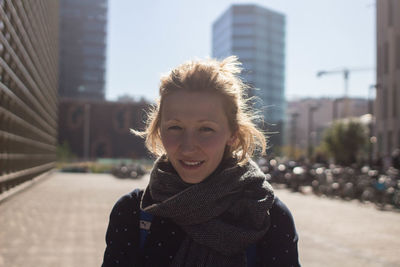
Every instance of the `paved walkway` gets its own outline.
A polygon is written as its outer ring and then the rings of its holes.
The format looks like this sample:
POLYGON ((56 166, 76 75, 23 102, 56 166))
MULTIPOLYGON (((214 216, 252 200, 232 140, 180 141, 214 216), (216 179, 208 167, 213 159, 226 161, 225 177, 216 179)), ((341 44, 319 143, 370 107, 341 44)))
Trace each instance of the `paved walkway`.
MULTIPOLYGON (((120 180, 108 175, 54 173, 46 179, 0 204, 0 267, 28 267, 32 266, 49 267, 91 267, 100 266, 105 246, 104 237, 111 208, 119 197, 137 187, 143 188, 147 183, 147 176, 139 180, 120 180)), ((277 190, 277 194, 293 212, 300 237, 299 249, 301 262, 304 267, 323 266, 400 266, 400 213, 379 211, 373 207, 345 201, 318 198, 312 195, 304 195, 291 193, 285 190, 277 190)))
POLYGON ((283 190, 276 192, 291 210, 295 219, 297 229, 299 233, 299 251, 302 265, 306 267, 336 266, 345 267, 351 267, 400 266, 400 213, 396 211, 380 211, 372 205, 361 204, 357 201, 346 201, 338 199, 330 199, 318 197, 314 195, 304 195, 283 190))
POLYGON ((113 205, 120 196, 138 187, 144 187, 147 182, 146 179, 134 180, 120 180, 109 175, 53 173, 49 178, 18 194, 0 204, 0 267, 92 267, 101 265, 105 244, 104 238, 110 212, 113 205))

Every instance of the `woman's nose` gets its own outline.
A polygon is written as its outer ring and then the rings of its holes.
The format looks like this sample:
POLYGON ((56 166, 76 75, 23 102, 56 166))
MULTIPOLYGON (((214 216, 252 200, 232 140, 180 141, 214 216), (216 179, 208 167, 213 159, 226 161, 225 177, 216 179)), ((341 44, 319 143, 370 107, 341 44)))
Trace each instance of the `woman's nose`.
POLYGON ((186 154, 191 153, 196 151, 197 144, 196 137, 193 133, 187 132, 185 133, 184 133, 181 140, 180 149, 183 154, 186 154))

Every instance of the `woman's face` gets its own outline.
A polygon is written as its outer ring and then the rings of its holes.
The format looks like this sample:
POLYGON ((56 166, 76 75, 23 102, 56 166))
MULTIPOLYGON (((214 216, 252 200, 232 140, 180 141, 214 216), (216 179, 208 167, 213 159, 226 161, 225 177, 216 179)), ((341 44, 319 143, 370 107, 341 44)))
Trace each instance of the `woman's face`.
POLYGON ((211 93, 178 91, 164 97, 161 113, 161 122, 160 126, 161 134, 161 139, 169 160, 183 181, 190 183, 198 183, 202 181, 212 173, 217 168, 223 157, 226 146, 232 144, 235 138, 229 129, 228 120, 223 109, 222 99, 218 95, 211 93))

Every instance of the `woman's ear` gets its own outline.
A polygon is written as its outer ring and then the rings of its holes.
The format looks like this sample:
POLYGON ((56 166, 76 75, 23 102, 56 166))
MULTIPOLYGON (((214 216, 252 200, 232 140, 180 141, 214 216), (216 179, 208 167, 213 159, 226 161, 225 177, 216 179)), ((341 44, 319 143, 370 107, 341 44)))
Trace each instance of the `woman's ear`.
POLYGON ((233 133, 229 139, 228 138, 227 144, 228 146, 232 146, 235 142, 237 138, 237 134, 235 132, 234 135, 233 133))

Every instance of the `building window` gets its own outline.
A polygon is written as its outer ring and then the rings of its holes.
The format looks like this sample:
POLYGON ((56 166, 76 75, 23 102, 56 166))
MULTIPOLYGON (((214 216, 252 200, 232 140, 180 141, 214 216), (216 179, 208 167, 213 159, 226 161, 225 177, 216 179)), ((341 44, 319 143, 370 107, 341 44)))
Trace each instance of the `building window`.
POLYGON ((378 143, 378 152, 381 156, 383 152, 383 148, 382 143, 383 145, 382 139, 382 135, 383 137, 382 133, 379 133, 378 136, 378 141, 377 139, 378 143))
POLYGON ((397 90, 396 85, 393 85, 393 89, 392 106, 392 117, 395 118, 396 118, 397 112, 397 90))
POLYGON ((386 75, 389 71, 389 44, 386 42, 384 45, 383 58, 383 62, 384 72, 386 75))
POLYGON ((84 118, 84 107, 81 105, 73 105, 69 107, 67 113, 67 124, 69 128, 74 129, 75 129, 81 126, 83 122, 84 118))
POLYGON ((396 68, 399 69, 400 69, 400 35, 397 35, 396 38, 396 68))
POLYGON ((397 144, 397 148, 400 148, 400 128, 398 131, 397 144))
POLYGON ((389 153, 391 153, 393 149, 392 144, 393 144, 392 139, 393 135, 392 137, 392 131, 388 131, 387 138, 387 153, 391 154, 389 153))
POLYGON ((392 27, 393 26, 394 8, 394 0, 389 0, 388 3, 388 27, 392 27))
POLYGON ((388 90, 385 86, 382 91, 383 91, 382 97, 383 103, 381 107, 382 107, 382 119, 386 119, 388 116, 388 92, 387 92, 388 90))
POLYGON ((382 48, 379 44, 377 47, 377 71, 378 75, 381 75, 382 73, 382 63, 381 65, 382 57, 382 48))
POLYGON ((113 118, 113 124, 114 128, 118 133, 125 134, 129 132, 129 128, 132 126, 128 123, 131 121, 131 116, 129 111, 127 107, 119 107, 115 112, 113 118))
POLYGON ((111 157, 112 155, 112 146, 110 141, 109 138, 103 137, 98 137, 93 143, 93 144, 91 147, 91 156, 93 157, 100 158, 104 158, 111 157))

